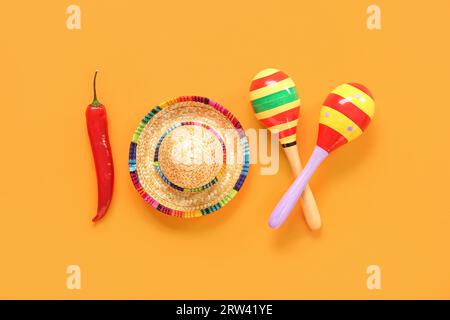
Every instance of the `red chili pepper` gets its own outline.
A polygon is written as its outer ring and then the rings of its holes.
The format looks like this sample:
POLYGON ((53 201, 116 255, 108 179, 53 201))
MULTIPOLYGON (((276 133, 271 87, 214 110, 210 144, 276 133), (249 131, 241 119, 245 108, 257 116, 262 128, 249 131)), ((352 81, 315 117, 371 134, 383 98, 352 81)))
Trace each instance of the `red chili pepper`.
POLYGON ((98 69, 95 73, 93 82, 94 98, 92 103, 87 107, 86 112, 87 127, 96 170, 98 189, 98 203, 97 214, 93 219, 94 223, 104 217, 111 202, 113 192, 114 176, 114 172, 112 156, 108 133, 107 115, 105 107, 97 100, 96 89, 96 80, 98 69))

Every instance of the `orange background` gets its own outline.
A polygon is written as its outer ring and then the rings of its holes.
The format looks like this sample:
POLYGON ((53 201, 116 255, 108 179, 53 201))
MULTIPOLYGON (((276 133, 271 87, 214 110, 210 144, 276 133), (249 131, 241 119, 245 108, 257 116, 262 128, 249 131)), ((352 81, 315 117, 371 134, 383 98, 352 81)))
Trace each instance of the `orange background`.
POLYGON ((450 207, 448 202, 450 114, 447 95, 450 80, 449 1, 375 1, 382 9, 382 31, 371 31, 366 28, 366 10, 372 1, 139 1, 19 1, 2 3, 0 13, 0 86, 1 90, 0 225, 1 260, 0 265, 0 298, 407 298, 450 298, 450 207), (248 87, 254 74, 265 67, 276 67, 288 73, 296 82, 303 101, 299 129, 300 152, 305 163, 315 144, 320 105, 330 90, 342 82, 355 81, 369 86, 378 103, 374 120, 362 137, 332 154, 310 181, 325 223, 321 233, 310 233, 298 212, 294 212, 280 231, 267 228, 269 213, 293 180, 283 154, 278 175, 261 177, 258 165, 253 165, 241 192, 228 206, 212 216, 186 221, 165 216, 150 208, 134 190, 127 169, 129 140, 142 117, 157 103, 178 95, 205 95, 227 106, 247 128, 260 128, 248 104, 248 87), (86 130, 84 111, 92 99, 91 80, 95 68, 101 69, 98 85, 100 101, 107 106, 116 171, 115 197, 107 218, 95 226, 90 222, 96 207, 95 173, 86 130), (382 269, 382 290, 372 292, 366 288, 366 268, 373 263, 382 269), (72 263, 81 266, 82 290, 66 289, 66 267, 72 263), (81 30, 66 29, 66 7, 74 2, 81 7, 81 30))

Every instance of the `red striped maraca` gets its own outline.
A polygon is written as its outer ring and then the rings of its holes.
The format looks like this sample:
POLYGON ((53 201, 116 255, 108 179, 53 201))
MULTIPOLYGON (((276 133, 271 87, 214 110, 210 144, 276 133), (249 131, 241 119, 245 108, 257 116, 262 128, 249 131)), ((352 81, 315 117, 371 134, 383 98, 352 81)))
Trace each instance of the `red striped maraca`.
MULTIPOLYGON (((285 73, 276 69, 265 69, 258 73, 252 81, 250 89, 250 99, 257 118, 264 125, 273 132, 278 131, 279 140, 285 152, 295 177, 299 175, 302 169, 301 163, 296 142, 297 134, 296 136, 300 105, 300 100, 298 96, 294 81, 285 73)), ((311 190, 308 185, 301 198, 301 203, 306 221, 311 230, 318 230, 321 226, 321 218, 313 195, 311 190)))
POLYGON ((269 225, 274 228, 278 228, 286 219, 294 207, 298 199, 304 190, 313 173, 331 151, 360 136, 367 127, 374 115, 375 105, 373 97, 369 90, 360 84, 352 83, 348 83, 338 87, 329 94, 321 110, 318 139, 317 144, 305 168, 282 198, 270 216, 269 225))

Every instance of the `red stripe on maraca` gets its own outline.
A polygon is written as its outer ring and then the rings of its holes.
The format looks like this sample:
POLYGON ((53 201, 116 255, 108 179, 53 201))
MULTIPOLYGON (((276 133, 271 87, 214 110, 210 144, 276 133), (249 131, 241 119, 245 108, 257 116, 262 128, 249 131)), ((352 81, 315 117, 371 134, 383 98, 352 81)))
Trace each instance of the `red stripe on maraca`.
POLYGON ((318 136, 317 145, 329 153, 332 151, 348 142, 346 138, 339 133, 333 129, 325 125, 321 124, 319 124, 319 131, 318 136))
POLYGON ((292 128, 280 131, 279 133, 279 137, 280 139, 296 134, 297 127, 294 127, 292 128))
POLYGON ((373 100, 374 98, 372 94, 369 89, 362 85, 358 83, 347 83, 350 85, 362 91, 372 98, 373 100))
POLYGON ((276 83, 288 78, 290 77, 281 71, 279 71, 270 75, 257 79, 253 80, 251 84, 250 91, 256 90, 265 87, 271 84, 266 82, 269 81, 276 83))
POLYGON ((283 112, 279 114, 269 117, 270 118, 260 119, 260 120, 265 126, 269 128, 277 125, 282 124, 298 119, 299 115, 299 108, 295 108, 283 112))
POLYGON ((345 103, 342 103, 344 100, 341 96, 331 93, 326 99, 323 105, 329 107, 338 111, 346 116, 354 122, 361 130, 365 130, 371 120, 369 116, 364 112, 352 103, 346 100, 345 103))

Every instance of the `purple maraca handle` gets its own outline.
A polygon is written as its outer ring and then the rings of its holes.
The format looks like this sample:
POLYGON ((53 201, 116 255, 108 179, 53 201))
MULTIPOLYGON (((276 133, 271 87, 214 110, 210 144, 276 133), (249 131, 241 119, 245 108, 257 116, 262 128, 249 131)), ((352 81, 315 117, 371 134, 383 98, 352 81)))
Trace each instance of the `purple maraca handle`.
POLYGON ((310 179, 317 168, 328 155, 328 152, 321 148, 316 146, 307 164, 300 174, 285 194, 273 211, 270 217, 269 222, 269 226, 272 228, 277 228, 281 226, 289 215, 292 210, 295 206, 297 202, 307 185, 310 179))

